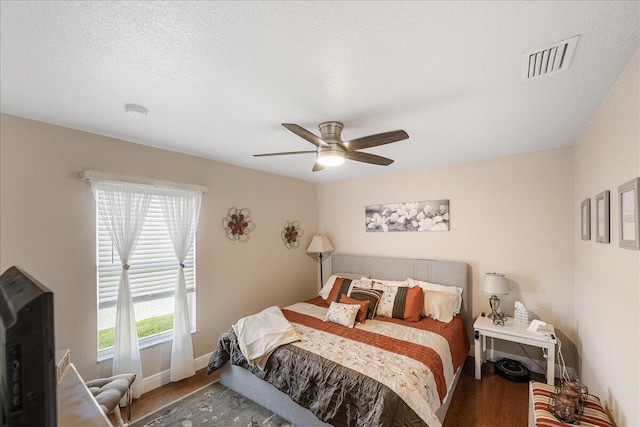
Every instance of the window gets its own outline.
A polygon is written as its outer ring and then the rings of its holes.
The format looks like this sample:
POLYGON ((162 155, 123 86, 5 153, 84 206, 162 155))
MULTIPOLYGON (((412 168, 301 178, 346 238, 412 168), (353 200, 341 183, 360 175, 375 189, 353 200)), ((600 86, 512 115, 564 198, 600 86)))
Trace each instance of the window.
MULTIPOLYGON (((171 339, 173 326, 174 296, 178 271, 178 264, 165 222, 159 197, 155 195, 151 199, 149 210, 140 237, 129 262, 129 279, 135 312, 139 342, 141 348, 171 339)), ((111 356, 115 338, 116 304, 122 265, 105 226, 98 213, 96 213, 97 234, 98 334, 98 359, 102 360, 111 356)), ((195 239, 185 261, 184 270, 191 321, 191 333, 195 332, 195 289, 196 285, 195 264, 196 243, 195 239)))

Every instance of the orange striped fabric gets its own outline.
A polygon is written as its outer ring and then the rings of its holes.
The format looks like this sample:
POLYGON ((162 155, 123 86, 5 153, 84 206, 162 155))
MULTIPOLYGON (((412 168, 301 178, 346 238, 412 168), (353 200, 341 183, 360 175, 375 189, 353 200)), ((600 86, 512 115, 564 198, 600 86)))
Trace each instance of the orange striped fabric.
MULTIPOLYGON (((555 387, 541 382, 533 381, 529 384, 533 400, 535 415, 536 427, 564 427, 572 425, 560 422, 548 409, 548 405, 551 394, 555 391, 555 387)), ((580 426, 591 427, 612 427, 612 423, 603 408, 598 397, 593 395, 589 394, 586 406, 580 422, 580 426)))
POLYGON ((448 342, 450 347, 453 367, 456 369, 464 362, 470 350, 470 342, 466 332, 463 318, 457 314, 452 321, 448 323, 440 322, 431 318, 423 318, 418 322, 408 322, 401 319, 390 318, 381 316, 374 318, 377 320, 401 325, 435 333, 443 337, 448 342))
MULTIPOLYGON (((403 320, 381 316, 377 316, 375 320, 388 322, 432 332, 441 335, 449 344, 452 355, 452 363, 455 369, 463 363, 470 351, 470 342, 465 327, 464 320, 461 315, 456 315, 452 321, 448 323, 440 322, 431 318, 423 318, 418 322, 408 322, 403 320)), ((304 302, 323 307, 328 307, 328 305, 322 297, 318 296, 304 302)))
POLYGON ((290 322, 299 324, 338 336, 362 343, 388 351, 400 354, 418 361, 426 365, 430 369, 433 374, 441 404, 446 395, 447 389, 442 360, 436 351, 428 347, 386 336, 358 329, 346 328, 330 322, 324 322, 320 319, 290 310, 282 309, 283 314, 290 322))

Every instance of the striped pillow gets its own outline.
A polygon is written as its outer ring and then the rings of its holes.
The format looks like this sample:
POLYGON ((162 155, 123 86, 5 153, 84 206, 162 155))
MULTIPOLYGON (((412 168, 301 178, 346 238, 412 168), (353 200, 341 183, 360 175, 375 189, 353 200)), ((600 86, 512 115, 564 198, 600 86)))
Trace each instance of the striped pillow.
POLYGON ((330 292, 326 300, 327 304, 331 304, 333 302, 339 302, 341 295, 348 295, 352 283, 352 279, 349 279, 341 277, 336 277, 330 292))
POLYGON ((384 285, 382 298, 378 308, 378 315, 402 319, 409 321, 416 322, 420 320, 424 305, 424 294, 422 288, 417 286, 412 288, 405 286, 392 286, 384 285))
POLYGON ((356 300, 365 301, 369 302, 366 319, 373 319, 377 315, 377 311, 380 300, 382 296, 382 292, 383 291, 379 290, 360 288, 353 288, 349 296, 351 298, 356 300))

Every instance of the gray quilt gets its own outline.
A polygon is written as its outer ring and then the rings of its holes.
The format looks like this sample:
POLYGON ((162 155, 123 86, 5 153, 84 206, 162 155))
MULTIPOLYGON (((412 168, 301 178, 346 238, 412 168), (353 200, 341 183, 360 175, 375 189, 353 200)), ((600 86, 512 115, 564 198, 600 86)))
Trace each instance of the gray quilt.
POLYGON ((264 371, 249 366, 240 349, 234 331, 231 329, 220 336, 216 349, 210 359, 208 366, 209 374, 220 368, 229 361, 233 364, 243 367, 288 395, 298 404, 310 410, 321 420, 335 426, 382 427, 401 427, 426 426, 425 422, 394 392, 390 388, 367 376, 292 345, 285 345, 276 350, 270 357, 264 371))

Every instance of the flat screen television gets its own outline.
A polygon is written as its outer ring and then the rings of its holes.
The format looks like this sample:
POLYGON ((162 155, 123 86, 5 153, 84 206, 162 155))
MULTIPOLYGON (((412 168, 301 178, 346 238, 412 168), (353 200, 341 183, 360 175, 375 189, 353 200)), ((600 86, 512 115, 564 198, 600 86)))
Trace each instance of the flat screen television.
POLYGON ((56 398, 57 377, 56 372, 54 330, 53 293, 43 285, 19 267, 13 266, 0 275, 0 364, 2 425, 7 427, 20 426, 36 426, 48 427, 57 425, 56 398))

